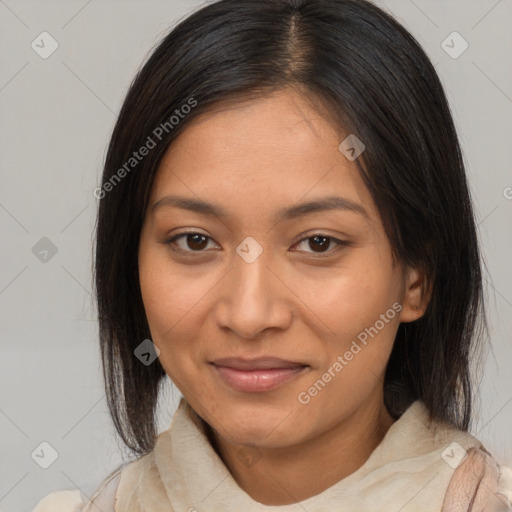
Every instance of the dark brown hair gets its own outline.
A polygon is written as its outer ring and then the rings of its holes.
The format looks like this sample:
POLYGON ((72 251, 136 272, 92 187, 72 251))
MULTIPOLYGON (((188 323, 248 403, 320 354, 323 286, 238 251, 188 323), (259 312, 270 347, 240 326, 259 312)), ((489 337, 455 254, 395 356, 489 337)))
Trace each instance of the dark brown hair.
POLYGON ((155 446, 157 399, 165 373, 158 359, 146 367, 134 354, 135 347, 151 336, 144 310, 138 276, 138 250, 140 234, 154 177, 164 153, 191 120, 224 102, 265 95, 290 85, 324 106, 339 124, 363 141, 366 149, 356 162, 379 211, 397 260, 424 270, 433 292, 426 312, 420 320, 400 325, 384 379, 385 401, 390 413, 397 417, 416 399, 422 399, 434 419, 448 421, 465 430, 469 427, 472 397, 469 363, 480 338, 479 319, 484 320, 480 259, 475 224, 460 147, 445 93, 432 64, 415 39, 387 13, 365 0, 221 0, 200 9, 177 25, 154 50, 131 84, 111 137, 102 178, 95 249, 95 286, 98 306, 100 343, 107 399, 116 430, 133 453, 145 454, 155 446), (132 161, 133 153, 148 143, 150 137, 155 143, 143 158, 132 161))

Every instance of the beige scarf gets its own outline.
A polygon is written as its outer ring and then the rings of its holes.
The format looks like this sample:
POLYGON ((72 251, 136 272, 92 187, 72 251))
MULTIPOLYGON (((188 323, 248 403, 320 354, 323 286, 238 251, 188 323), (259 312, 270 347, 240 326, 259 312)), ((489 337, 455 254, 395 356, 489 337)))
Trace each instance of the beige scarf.
MULTIPOLYGON (((375 510, 383 512, 454 511, 467 510, 472 508, 461 508, 461 492, 468 495, 467 504, 475 510, 483 510, 474 501, 474 484, 480 483, 485 474, 488 493, 479 497, 487 503, 485 511, 512 510, 509 499, 500 499, 498 492, 499 468, 485 452, 477 449, 483 448, 480 442, 472 436, 447 425, 429 425, 427 408, 418 400, 391 426, 382 442, 358 470, 321 493, 299 503, 282 506, 265 506, 255 501, 239 487, 209 442, 199 418, 186 401, 182 399, 169 429, 160 435, 154 451, 124 469, 117 496, 116 512, 168 512, 237 512, 244 511, 321 512, 341 510, 357 512, 375 510), (451 480, 458 466, 462 469, 456 479, 451 480)), ((257 463, 252 467, 257 472, 257 463)))
MULTIPOLYGON (((358 470, 319 494, 295 504, 280 506, 265 506, 255 501, 240 488, 208 440, 201 420, 183 397, 169 428, 160 434, 152 452, 128 464, 108 478, 85 507, 57 504, 57 496, 80 491, 59 491, 33 512, 97 512, 234 512, 306 512, 360 512, 377 510, 381 512, 454 512, 478 511, 493 512, 512 511, 512 469, 497 465, 476 438, 447 425, 428 422, 428 410, 421 401, 416 401, 390 428, 382 441, 358 470)), ((253 466, 254 471, 258 471, 257 462, 253 466)))

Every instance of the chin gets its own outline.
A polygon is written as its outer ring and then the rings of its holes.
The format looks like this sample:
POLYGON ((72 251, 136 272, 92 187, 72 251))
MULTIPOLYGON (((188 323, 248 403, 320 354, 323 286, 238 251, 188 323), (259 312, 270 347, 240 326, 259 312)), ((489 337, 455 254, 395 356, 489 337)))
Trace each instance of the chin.
POLYGON ((214 420, 217 425, 212 425, 224 438, 236 444, 262 446, 281 446, 284 442, 289 445, 291 438, 297 436, 298 426, 295 421, 290 421, 293 415, 291 408, 281 405, 271 406, 261 403, 233 403, 226 402, 217 411, 216 418, 225 418, 219 422, 214 420))

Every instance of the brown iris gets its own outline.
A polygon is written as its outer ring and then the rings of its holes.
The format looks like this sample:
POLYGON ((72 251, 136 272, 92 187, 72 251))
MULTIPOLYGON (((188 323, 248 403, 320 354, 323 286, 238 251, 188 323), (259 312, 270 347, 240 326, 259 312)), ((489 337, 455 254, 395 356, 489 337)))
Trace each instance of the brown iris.
POLYGON ((196 250, 200 250, 204 249, 207 245, 208 241, 208 237, 204 235, 200 234, 188 234, 187 237, 187 244, 191 249, 196 250), (192 240, 192 243, 190 243, 190 240, 192 240))
POLYGON ((329 247, 330 242, 330 238, 325 236, 315 236, 309 238, 309 247, 316 252, 323 252, 322 249, 325 249, 329 247), (312 240, 314 241, 313 245, 311 241, 312 240))

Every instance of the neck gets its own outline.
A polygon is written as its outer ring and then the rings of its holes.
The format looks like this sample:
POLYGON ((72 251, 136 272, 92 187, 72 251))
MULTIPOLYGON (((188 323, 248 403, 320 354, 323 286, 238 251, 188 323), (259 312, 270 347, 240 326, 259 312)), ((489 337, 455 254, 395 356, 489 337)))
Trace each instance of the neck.
POLYGON ((359 409, 329 430, 314 438, 297 445, 275 448, 258 447, 255 462, 251 465, 245 464, 237 454, 244 447, 228 442, 207 425, 206 432, 213 447, 217 452, 239 486, 254 500, 265 505, 286 505, 305 500, 322 492, 360 468, 379 444, 394 421, 381 399, 380 407, 371 406, 359 409))

